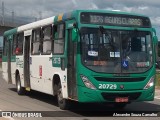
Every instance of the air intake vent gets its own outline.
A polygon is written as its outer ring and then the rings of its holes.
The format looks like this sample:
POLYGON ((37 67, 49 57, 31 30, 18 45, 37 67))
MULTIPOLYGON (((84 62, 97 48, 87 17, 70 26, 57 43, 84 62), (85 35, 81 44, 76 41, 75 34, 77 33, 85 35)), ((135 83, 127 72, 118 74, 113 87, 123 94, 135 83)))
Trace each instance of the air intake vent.
POLYGON ((101 81, 110 82, 132 82, 143 81, 147 78, 146 77, 134 78, 112 78, 98 77, 94 77, 97 81, 101 81))

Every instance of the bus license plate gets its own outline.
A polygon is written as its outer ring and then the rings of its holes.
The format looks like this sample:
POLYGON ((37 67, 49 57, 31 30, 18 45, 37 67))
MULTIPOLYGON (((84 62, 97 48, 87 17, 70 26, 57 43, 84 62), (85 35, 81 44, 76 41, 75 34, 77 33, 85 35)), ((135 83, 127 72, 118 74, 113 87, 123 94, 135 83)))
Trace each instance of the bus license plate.
POLYGON ((117 97, 115 100, 115 102, 128 102, 128 97, 117 97))

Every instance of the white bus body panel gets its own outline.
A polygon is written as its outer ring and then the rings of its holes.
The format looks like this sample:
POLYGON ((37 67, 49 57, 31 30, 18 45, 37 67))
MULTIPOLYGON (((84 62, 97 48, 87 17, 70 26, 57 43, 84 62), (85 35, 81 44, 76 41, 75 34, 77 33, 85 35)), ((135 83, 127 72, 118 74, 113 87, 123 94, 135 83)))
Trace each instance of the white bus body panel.
POLYGON ((30 77, 31 89, 42 92, 53 95, 53 78, 54 74, 58 74, 60 76, 61 82, 63 93, 63 97, 67 98, 68 96, 67 91, 68 93, 67 88, 67 78, 66 80, 67 74, 67 69, 64 71, 60 70, 62 69, 58 67, 52 67, 52 55, 33 55, 31 56, 30 73, 30 77), (42 71, 42 73, 39 72, 42 71), (42 75, 42 76, 40 75, 41 73, 42 75))
MULTIPOLYGON (((50 55, 30 55, 30 83, 31 89, 49 94, 53 95, 53 88, 52 83, 53 85, 53 77, 55 74, 59 75, 62 87, 63 97, 64 98, 68 98, 67 78, 67 67, 64 72, 63 70, 62 72, 61 67, 53 67, 52 64, 52 54, 50 55), (42 69, 42 77, 40 74, 40 69, 42 69), (43 68, 40 68, 41 67, 43 68)), ((50 18, 45 19, 35 22, 18 27, 17 32, 24 32, 24 36, 32 36, 32 30, 37 28, 53 24, 54 21, 54 17, 50 17, 50 18)), ((16 61, 15 63, 11 63, 12 71, 12 83, 15 84, 16 84, 15 79, 15 75, 16 69, 19 71, 20 75, 21 83, 22 87, 24 87, 24 83, 23 66, 23 56, 16 56, 16 61)), ((6 81, 8 80, 7 67, 8 69, 7 62, 3 62, 2 67, 3 65, 3 77, 6 81)), ((31 44, 31 41, 30 42, 31 44)), ((30 46, 31 48, 31 45, 30 46)), ((24 54, 24 51, 23 52, 24 54)))
MULTIPOLYGON (((2 77, 8 84, 8 62, 2 62, 2 77)), ((11 75, 12 79, 11 77, 12 81, 12 84, 16 84, 15 77, 16 66, 16 62, 11 62, 11 75)))
POLYGON ((50 94, 54 93, 52 91, 52 81, 51 81, 53 76, 52 65, 52 60, 49 61, 49 57, 52 57, 47 55, 45 56, 37 55, 33 55, 31 56, 30 71, 30 77, 31 89, 32 89, 43 92, 50 94), (48 83, 46 88, 48 89, 46 91, 44 88, 46 84, 47 83, 48 83), (43 73, 40 73, 41 72, 43 73), (48 82, 45 82, 46 81, 48 82))
POLYGON ((7 83, 8 81, 8 63, 6 62, 2 62, 2 77, 7 83))
POLYGON ((54 17, 49 17, 51 18, 48 18, 35 22, 28 24, 18 27, 17 31, 20 32, 32 29, 42 27, 53 23, 54 21, 54 17))
MULTIPOLYGON (((24 71, 23 73, 24 60, 23 56, 16 56, 16 68, 19 72, 21 82, 21 86, 24 87, 24 73, 23 75, 24 71)), ((24 53, 24 52, 23 51, 23 53, 24 53)), ((15 71, 16 73, 16 70, 15 71)))
POLYGON ((11 74, 12 80, 12 84, 16 84, 15 74, 16 68, 16 62, 11 62, 11 74))
POLYGON ((24 31, 24 36, 31 36, 32 34, 32 30, 26 30, 28 31, 24 31))

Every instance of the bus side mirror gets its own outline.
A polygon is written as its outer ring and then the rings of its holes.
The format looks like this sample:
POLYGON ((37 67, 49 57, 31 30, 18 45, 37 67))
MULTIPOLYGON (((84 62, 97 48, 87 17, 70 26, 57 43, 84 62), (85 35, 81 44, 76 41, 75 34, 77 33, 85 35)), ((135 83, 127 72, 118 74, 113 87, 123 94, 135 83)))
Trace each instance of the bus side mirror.
POLYGON ((153 41, 156 46, 158 43, 158 37, 156 35, 156 29, 154 28, 152 28, 152 30, 154 34, 153 41))
POLYGON ((75 42, 78 40, 78 29, 77 28, 73 28, 72 31, 72 41, 75 42))
POLYGON ((156 35, 156 29, 154 28, 152 28, 152 30, 154 34, 152 35, 154 35, 153 40, 154 44, 157 45, 158 43, 158 37, 156 35))
POLYGON ((156 36, 154 36, 153 39, 154 44, 157 45, 158 43, 158 37, 156 36))

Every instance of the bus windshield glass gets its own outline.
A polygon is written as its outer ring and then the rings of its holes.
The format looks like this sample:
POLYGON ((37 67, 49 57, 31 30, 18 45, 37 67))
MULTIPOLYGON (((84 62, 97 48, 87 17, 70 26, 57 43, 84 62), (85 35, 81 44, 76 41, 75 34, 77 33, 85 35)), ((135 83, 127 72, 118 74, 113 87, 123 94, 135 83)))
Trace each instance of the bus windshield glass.
POLYGON ((105 29, 102 31, 98 28, 81 28, 81 41, 82 59, 82 63, 88 68, 96 72, 111 73, 139 73, 147 71, 152 65, 153 64, 152 51, 151 35, 150 32, 144 31, 139 31, 135 30, 131 31, 113 30, 105 29))

